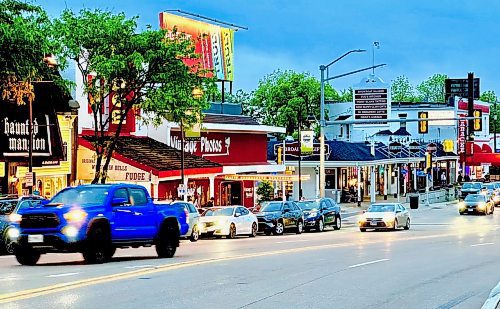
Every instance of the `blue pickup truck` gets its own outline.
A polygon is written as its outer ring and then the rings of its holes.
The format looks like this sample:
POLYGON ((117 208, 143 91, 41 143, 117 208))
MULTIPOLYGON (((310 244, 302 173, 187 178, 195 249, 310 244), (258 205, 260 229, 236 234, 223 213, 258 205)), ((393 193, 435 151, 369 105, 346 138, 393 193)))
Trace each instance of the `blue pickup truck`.
POLYGON ((187 215, 183 207, 166 207, 154 204, 146 189, 140 185, 122 184, 105 184, 103 185, 83 185, 64 189, 54 196, 52 200, 43 203, 39 206, 20 210, 17 215, 11 219, 18 230, 15 249, 15 255, 18 262, 23 265, 33 265, 37 263, 41 254, 52 252, 81 252, 85 261, 89 263, 103 263, 110 260, 117 248, 148 246, 155 245, 156 251, 159 257, 173 257, 179 244, 180 235, 184 234, 188 231, 187 215))

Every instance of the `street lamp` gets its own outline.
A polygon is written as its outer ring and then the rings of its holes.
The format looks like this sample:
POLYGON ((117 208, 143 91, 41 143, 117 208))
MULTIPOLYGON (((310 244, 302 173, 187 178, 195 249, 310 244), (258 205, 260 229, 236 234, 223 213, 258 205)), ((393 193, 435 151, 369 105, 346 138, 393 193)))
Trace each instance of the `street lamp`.
POLYGON ((321 198, 325 196, 325 148, 325 138, 324 134, 325 120, 325 115, 324 106, 325 102, 324 93, 324 87, 325 82, 334 78, 334 77, 331 78, 329 77, 325 79, 324 73, 329 67, 343 58, 352 53, 366 52, 366 50, 360 49, 350 50, 328 64, 326 65, 320 65, 321 78, 320 103, 320 137, 319 135, 320 143, 320 182, 319 186, 320 190, 320 196, 321 198))

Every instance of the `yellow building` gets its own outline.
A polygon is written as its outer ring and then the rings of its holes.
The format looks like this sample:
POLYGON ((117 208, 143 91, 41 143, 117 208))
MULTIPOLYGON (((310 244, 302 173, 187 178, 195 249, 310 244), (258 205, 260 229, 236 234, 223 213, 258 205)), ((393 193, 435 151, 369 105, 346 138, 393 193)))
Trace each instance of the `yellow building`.
MULTIPOLYGON (((40 195, 49 198, 53 196, 62 189, 72 184, 70 182, 72 170, 72 148, 73 142, 72 138, 75 130, 77 130, 74 115, 57 115, 58 119, 61 136, 63 143, 63 150, 65 154, 65 161, 43 161, 41 167, 33 167, 33 171, 36 176, 36 185, 33 189, 34 191, 38 191, 40 195)), ((28 194, 28 190, 23 188, 22 184, 25 183, 25 176, 28 171, 28 167, 24 166, 18 166, 17 169, 16 176, 19 180, 19 184, 17 187, 18 194, 28 194)), ((3 167, 0 172, 3 172, 3 167)))

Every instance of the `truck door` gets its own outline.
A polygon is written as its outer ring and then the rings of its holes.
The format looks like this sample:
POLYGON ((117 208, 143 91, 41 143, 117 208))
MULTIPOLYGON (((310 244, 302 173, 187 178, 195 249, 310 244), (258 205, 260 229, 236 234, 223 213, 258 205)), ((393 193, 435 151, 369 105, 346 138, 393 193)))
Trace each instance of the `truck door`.
POLYGON ((129 188, 128 190, 129 192, 131 207, 133 211, 133 215, 134 225, 136 226, 137 232, 136 234, 138 238, 151 239, 155 236, 157 231, 156 216, 156 210, 152 202, 148 201, 147 194, 145 190, 141 188, 129 188))
POLYGON ((128 190, 125 188, 120 188, 114 191, 113 199, 118 198, 125 199, 126 202, 122 204, 112 205, 113 213, 113 221, 111 225, 113 239, 120 240, 134 238, 138 238, 138 226, 136 226, 137 222, 135 219, 134 212, 131 205, 128 190))

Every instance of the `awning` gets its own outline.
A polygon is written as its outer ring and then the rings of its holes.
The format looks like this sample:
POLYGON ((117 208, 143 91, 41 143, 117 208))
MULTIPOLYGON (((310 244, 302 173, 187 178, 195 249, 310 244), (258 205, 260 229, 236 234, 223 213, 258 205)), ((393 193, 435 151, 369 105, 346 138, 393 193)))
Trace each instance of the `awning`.
POLYGON ((500 153, 475 153, 471 156, 467 156, 466 159, 466 164, 468 165, 472 165, 479 166, 483 164, 490 164, 494 166, 500 166, 500 153))

